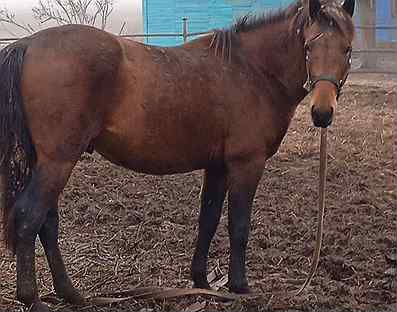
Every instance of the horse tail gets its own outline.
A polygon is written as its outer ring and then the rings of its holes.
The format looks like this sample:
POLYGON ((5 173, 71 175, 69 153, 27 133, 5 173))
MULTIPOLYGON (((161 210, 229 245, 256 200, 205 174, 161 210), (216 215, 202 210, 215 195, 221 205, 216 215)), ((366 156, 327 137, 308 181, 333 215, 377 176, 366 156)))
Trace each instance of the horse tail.
POLYGON ((4 187, 0 192, 4 191, 2 203, 0 203, 0 207, 3 211, 2 221, 3 225, 3 238, 8 248, 15 253, 15 242, 16 238, 15 227, 15 214, 13 207, 18 196, 24 189, 31 177, 32 169, 36 161, 36 153, 32 141, 31 135, 26 121, 21 90, 21 79, 25 54, 28 47, 27 40, 21 40, 8 46, 0 51, 0 174, 3 174, 4 182, 4 187))

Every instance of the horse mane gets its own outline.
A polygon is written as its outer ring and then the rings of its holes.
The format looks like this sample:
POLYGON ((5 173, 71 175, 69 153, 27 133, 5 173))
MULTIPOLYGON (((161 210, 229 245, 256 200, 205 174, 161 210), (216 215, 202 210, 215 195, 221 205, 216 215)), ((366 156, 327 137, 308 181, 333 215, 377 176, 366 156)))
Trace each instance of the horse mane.
POLYGON ((281 8, 277 10, 273 10, 256 14, 247 14, 238 18, 234 25, 231 26, 231 28, 235 33, 242 32, 247 32, 270 25, 273 25, 285 20, 295 15, 298 11, 301 6, 301 1, 296 1, 286 8, 281 8))
MULTIPOLYGON (((253 31, 262 28, 271 26, 284 21, 291 20, 289 30, 289 35, 301 35, 304 27, 309 22, 309 14, 305 4, 308 0, 297 0, 285 8, 256 14, 247 14, 239 18, 231 27, 223 29, 218 29, 214 30, 212 40, 209 48, 214 50, 215 55, 220 55, 223 59, 227 58, 231 60, 233 42, 238 40, 238 34, 253 31)), ((335 27, 346 37, 351 37, 354 33, 354 26, 350 17, 344 12, 337 0, 320 0, 321 4, 321 9, 317 20, 325 27, 335 27)))

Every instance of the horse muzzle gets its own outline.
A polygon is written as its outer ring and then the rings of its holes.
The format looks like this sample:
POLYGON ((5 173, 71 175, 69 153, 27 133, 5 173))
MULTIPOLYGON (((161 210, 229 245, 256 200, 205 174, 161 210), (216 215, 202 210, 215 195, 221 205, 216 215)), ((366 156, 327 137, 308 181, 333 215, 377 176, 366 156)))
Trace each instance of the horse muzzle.
POLYGON ((314 126, 324 128, 326 128, 331 125, 332 121, 333 121, 334 111, 337 105, 338 91, 335 85, 327 81, 322 80, 317 82, 313 91, 310 103, 311 105, 311 114, 314 126))
POLYGON ((316 109, 314 105, 313 104, 311 111, 312 118, 314 126, 317 127, 326 128, 332 124, 334 111, 333 107, 328 107, 330 108, 324 111, 319 109, 316 109))

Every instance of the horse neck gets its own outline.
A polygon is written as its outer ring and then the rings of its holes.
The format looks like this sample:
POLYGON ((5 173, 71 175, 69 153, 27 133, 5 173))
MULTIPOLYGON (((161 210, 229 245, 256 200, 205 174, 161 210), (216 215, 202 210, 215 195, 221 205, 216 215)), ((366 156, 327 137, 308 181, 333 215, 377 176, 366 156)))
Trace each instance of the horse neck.
POLYGON ((274 24, 261 26, 256 29, 246 32, 239 33, 241 59, 248 63, 249 67, 259 72, 259 74, 267 76, 267 80, 276 81, 281 84, 285 92, 291 100, 291 104, 296 105, 300 102, 307 93, 302 87, 306 79, 306 69, 303 44, 303 41, 298 33, 291 35, 289 27, 289 21, 285 20, 274 24))

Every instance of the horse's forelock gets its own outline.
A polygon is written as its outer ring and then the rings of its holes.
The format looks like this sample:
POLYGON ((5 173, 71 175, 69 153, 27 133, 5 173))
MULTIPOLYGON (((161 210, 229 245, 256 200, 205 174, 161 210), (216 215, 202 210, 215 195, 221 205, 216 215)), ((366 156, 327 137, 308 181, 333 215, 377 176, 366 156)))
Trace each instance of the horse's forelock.
MULTIPOLYGON (((332 28, 336 28, 347 38, 352 38, 354 35, 354 27, 353 20, 347 12, 346 13, 340 3, 334 0, 321 0, 321 6, 320 11, 318 17, 318 22, 327 27, 332 28)), ((298 30, 302 31, 305 26, 310 21, 308 9, 307 2, 301 1, 301 6, 297 8, 296 14, 293 20, 292 29, 294 31, 298 30)))
POLYGON ((321 14, 327 21, 328 25, 337 27, 339 31, 341 31, 344 36, 348 38, 352 38, 354 34, 354 25, 352 19, 348 13, 344 11, 341 5, 339 5, 333 2, 327 5, 323 5, 321 9, 321 14))

